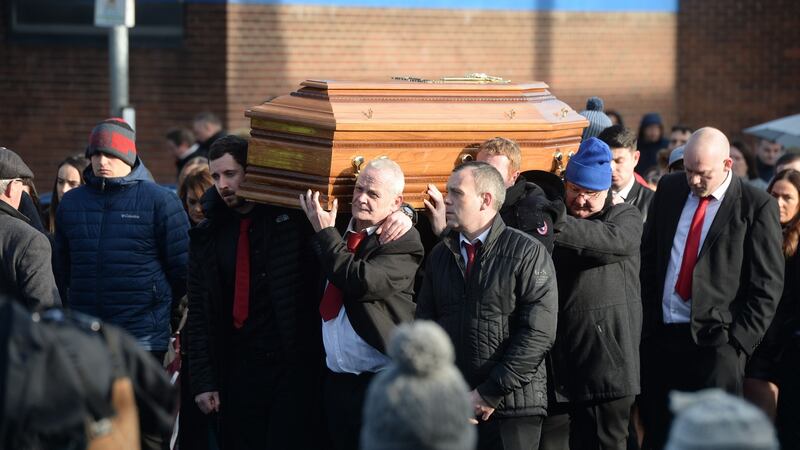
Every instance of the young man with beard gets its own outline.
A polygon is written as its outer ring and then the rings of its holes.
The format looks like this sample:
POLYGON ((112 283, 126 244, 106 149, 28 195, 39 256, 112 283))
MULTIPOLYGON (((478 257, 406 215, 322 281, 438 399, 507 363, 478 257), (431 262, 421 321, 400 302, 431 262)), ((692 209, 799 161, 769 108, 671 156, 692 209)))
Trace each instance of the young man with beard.
POLYGON ((316 448, 320 447, 319 434, 307 431, 321 427, 320 403, 321 342, 314 299, 319 268, 307 248, 307 241, 310 231, 301 211, 246 201, 236 195, 244 178, 247 158, 247 141, 234 136, 225 136, 214 142, 209 153, 209 167, 215 184, 203 197, 206 220, 190 231, 189 289, 189 315, 186 331, 189 343, 188 363, 195 402, 203 413, 219 412, 219 434, 222 447, 228 449, 270 448, 275 449, 316 448))

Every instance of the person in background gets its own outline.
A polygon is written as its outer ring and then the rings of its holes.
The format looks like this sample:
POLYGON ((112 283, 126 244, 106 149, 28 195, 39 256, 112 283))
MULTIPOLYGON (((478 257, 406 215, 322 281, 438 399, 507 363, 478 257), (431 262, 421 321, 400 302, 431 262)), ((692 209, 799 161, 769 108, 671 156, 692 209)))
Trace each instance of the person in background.
POLYGON ((601 132, 612 125, 612 123, 608 116, 603 112, 604 106, 603 100, 599 97, 594 96, 587 99, 586 109, 579 114, 586 118, 589 122, 588 126, 583 130, 582 141, 586 140, 593 137, 597 137, 601 132))
POLYGON ((782 447, 786 449, 800 448, 800 430, 797 426, 797 419, 800 415, 800 258, 797 253, 800 242, 800 172, 790 169, 778 172, 766 190, 778 201, 780 220, 783 233, 783 251, 786 262, 783 293, 774 318, 764 338, 748 363, 745 374, 744 393, 746 398, 761 408, 771 419, 776 419, 782 447))
POLYGON ((198 166, 195 170, 188 173, 184 178, 178 189, 178 194, 186 210, 192 226, 195 226, 205 219, 201 202, 201 199, 206 190, 214 184, 207 164, 204 166, 198 166))
POLYGON ((640 158, 635 170, 642 175, 646 174, 648 170, 657 164, 657 154, 661 149, 668 148, 669 144, 668 140, 664 136, 664 129, 661 117, 658 113, 649 113, 644 115, 641 121, 637 138, 638 148, 640 152, 640 158))
POLYGON ((84 157, 80 155, 66 157, 58 166, 56 179, 54 181, 50 203, 47 213, 47 228, 50 233, 55 233, 56 226, 55 222, 56 212, 64 194, 73 189, 85 184, 83 172, 89 164, 89 161, 84 157))
POLYGON ((792 169, 800 172, 800 154, 796 153, 789 153, 787 152, 777 160, 776 165, 776 173, 782 172, 783 170, 792 169))
POLYGON ((611 121, 612 125, 617 125, 624 126, 624 122, 623 118, 620 113, 615 110, 608 110, 605 112, 611 121))
POLYGON ((180 174, 184 166, 190 161, 196 157, 207 157, 207 152, 198 152, 200 144, 196 142, 195 137, 191 130, 183 128, 175 128, 168 131, 165 136, 165 143, 166 147, 175 159, 175 163, 177 170, 177 174, 180 174))
POLYGON ((759 139, 757 143, 755 152, 756 158, 756 168, 759 176, 764 182, 768 183, 775 174, 775 167, 778 159, 783 155, 784 151, 782 145, 776 142, 765 139, 759 139))
POLYGON ((629 129, 615 125, 603 131, 598 138, 609 146, 612 153, 611 167, 612 171, 612 191, 614 196, 618 196, 626 203, 632 204, 640 211, 643 221, 646 221, 648 209, 654 193, 648 186, 637 180, 634 169, 640 157, 640 153, 636 148, 636 135, 629 129))
POLYGON ((668 165, 668 173, 672 173, 677 172, 684 171, 684 161, 683 161, 685 146, 679 146, 671 151, 669 158, 668 165))
POLYGON ((198 143, 198 147, 194 153, 198 156, 202 156, 207 157, 211 146, 216 140, 228 134, 223 129, 222 122, 216 115, 210 112, 202 112, 195 116, 193 123, 193 131, 198 143))
POLYGON ((739 140, 733 140, 730 145, 730 155, 733 162, 732 170, 734 174, 745 180, 750 184, 762 189, 766 189, 767 183, 758 176, 756 165, 755 157, 747 144, 739 140))
POLYGON ((434 322, 421 320, 408 324, 403 324, 398 327, 388 346, 388 354, 393 360, 386 369, 377 375, 368 388, 364 409, 364 423, 361 433, 360 450, 474 450, 476 443, 476 427, 469 422, 474 416, 469 400, 468 387, 463 377, 454 364, 455 351, 446 333, 434 322))
POLYGON ((670 152, 676 148, 685 145, 690 137, 693 131, 693 129, 684 125, 674 125, 671 129, 667 148, 670 152))
POLYGON ((177 186, 181 185, 188 174, 193 173, 199 170, 204 170, 208 171, 209 163, 208 159, 205 157, 198 157, 200 156, 194 158, 186 164, 178 175, 177 186))
POLYGON ((185 294, 189 224, 177 195, 151 181, 136 148, 134 130, 123 119, 111 118, 98 123, 91 132, 85 154, 92 162, 83 172, 86 183, 63 196, 56 212, 55 244, 57 256, 55 268, 60 291, 65 304, 76 310, 118 325, 133 335, 146 351, 162 362, 170 339, 170 321, 172 306, 185 294))

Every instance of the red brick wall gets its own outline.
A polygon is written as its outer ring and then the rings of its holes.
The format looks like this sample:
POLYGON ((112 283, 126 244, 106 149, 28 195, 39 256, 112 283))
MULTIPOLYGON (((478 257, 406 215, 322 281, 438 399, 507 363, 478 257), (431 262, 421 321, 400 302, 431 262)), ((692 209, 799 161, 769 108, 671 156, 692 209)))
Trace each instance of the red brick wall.
POLYGON ((676 16, 669 13, 581 13, 510 11, 385 9, 286 5, 237 5, 229 5, 228 26, 228 111, 232 128, 248 126, 240 112, 269 95, 279 95, 294 89, 300 81, 313 77, 340 78, 382 78, 398 75, 436 77, 474 72, 483 72, 517 81, 543 80, 549 84, 553 93, 579 111, 584 108, 587 97, 597 94, 605 99, 607 107, 621 111, 629 124, 637 126, 641 115, 652 110, 661 112, 669 124, 676 118, 675 98, 676 16))
POLYGON ((742 129, 765 121, 800 112, 800 3, 796 0, 682 0, 678 16, 679 51, 678 80, 678 105, 682 120, 694 125, 713 125, 733 136, 739 135, 742 129))

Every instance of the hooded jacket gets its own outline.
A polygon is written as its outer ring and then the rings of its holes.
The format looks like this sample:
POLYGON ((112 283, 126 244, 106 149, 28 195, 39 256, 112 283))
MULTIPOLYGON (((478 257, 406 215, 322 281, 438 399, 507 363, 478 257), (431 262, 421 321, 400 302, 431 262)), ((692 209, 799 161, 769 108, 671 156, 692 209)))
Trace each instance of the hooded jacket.
POLYGON ((86 184, 65 194, 56 213, 56 276, 62 298, 67 306, 121 327, 133 335, 146 351, 166 351, 170 333, 170 313, 173 300, 182 297, 185 292, 189 225, 187 216, 176 194, 152 182, 148 172, 138 156, 131 173, 120 178, 104 178, 95 176, 90 165, 84 172, 86 184))

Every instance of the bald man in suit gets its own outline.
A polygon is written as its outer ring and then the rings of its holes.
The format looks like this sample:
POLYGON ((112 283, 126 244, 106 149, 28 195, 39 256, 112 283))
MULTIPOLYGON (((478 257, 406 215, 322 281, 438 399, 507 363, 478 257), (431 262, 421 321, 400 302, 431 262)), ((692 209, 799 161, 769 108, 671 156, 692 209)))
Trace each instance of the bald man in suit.
POLYGON ((667 395, 670 390, 693 391, 716 386, 741 396, 745 361, 758 345, 771 321, 782 292, 784 261, 781 251, 782 236, 776 202, 765 192, 751 186, 733 174, 728 141, 723 133, 713 128, 703 128, 694 133, 686 145, 684 156, 685 172, 667 175, 660 180, 643 234, 641 265, 642 300, 645 314, 641 349, 642 379, 641 411, 645 426, 645 448, 663 448, 671 419, 667 406, 667 395))

